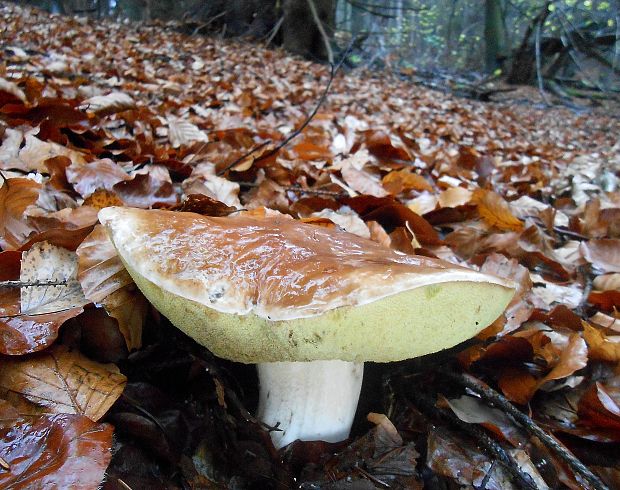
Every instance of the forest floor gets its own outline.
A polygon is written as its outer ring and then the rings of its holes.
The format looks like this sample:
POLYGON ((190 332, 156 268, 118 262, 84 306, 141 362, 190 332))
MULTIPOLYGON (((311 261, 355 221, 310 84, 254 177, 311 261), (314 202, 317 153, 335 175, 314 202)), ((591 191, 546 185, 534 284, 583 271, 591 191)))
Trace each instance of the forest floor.
POLYGON ((620 488, 620 142, 620 107, 613 99, 600 106, 543 106, 538 90, 526 86, 498 96, 495 102, 479 102, 432 90, 391 75, 356 70, 331 77, 330 68, 252 44, 182 34, 176 24, 136 24, 63 17, 0 2, 0 172, 0 281, 20 281, 22 288, 0 288, 0 485, 45 483, 62 487, 80 477, 80 485, 97 487, 107 466, 105 488, 431 488, 620 488), (320 226, 340 227, 402 252, 432 256, 515 280, 518 291, 506 314, 466 345, 418 360, 369 366, 351 439, 341 444, 295 443, 277 453, 263 429, 250 414, 257 401, 253 368, 219 360, 175 329, 152 309, 123 271, 96 218, 97 210, 109 205, 187 209, 208 214, 267 207, 320 226), (45 287, 44 296, 24 292, 24 283, 62 282, 45 287), (296 133, 324 96, 323 104, 305 129, 296 133))

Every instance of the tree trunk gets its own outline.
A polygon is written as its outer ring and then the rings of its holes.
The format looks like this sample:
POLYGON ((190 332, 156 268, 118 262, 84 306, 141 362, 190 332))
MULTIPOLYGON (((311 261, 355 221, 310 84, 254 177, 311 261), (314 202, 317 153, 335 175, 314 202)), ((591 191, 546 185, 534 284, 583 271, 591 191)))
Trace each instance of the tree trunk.
MULTIPOLYGON (((325 44, 326 43, 314 18, 308 0, 286 0, 282 3, 284 7, 283 38, 283 47, 289 51, 312 59, 325 61, 328 57, 328 51, 325 44)), ((312 0, 314 4, 320 21, 328 37, 333 34, 335 11, 335 0, 312 0)))
POLYGON ((506 56, 505 33, 501 0, 485 0, 485 27, 484 31, 485 41, 485 64, 487 72, 492 73, 497 69, 502 67, 502 61, 506 56))

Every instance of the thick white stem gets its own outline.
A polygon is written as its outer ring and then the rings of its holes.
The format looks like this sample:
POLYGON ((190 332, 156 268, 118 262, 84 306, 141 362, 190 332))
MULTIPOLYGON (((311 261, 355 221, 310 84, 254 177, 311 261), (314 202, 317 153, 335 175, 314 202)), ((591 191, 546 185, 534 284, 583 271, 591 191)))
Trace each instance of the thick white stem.
POLYGON ((279 431, 272 431, 271 436, 275 447, 280 449, 296 439, 307 440, 321 440, 331 442, 338 442, 347 438, 355 415, 363 377, 363 363, 357 363, 333 360, 335 361, 288 362, 261 363, 257 365, 260 385, 259 402, 257 417, 270 426, 275 426, 279 423, 279 431))

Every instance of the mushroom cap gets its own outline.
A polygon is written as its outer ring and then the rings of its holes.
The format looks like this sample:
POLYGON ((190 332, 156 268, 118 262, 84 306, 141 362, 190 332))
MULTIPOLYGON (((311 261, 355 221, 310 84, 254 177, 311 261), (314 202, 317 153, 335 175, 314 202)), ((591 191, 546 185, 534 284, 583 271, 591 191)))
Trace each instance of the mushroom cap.
POLYGON ((226 217, 208 217, 192 213, 114 207, 101 210, 99 216, 129 273, 147 298, 175 325, 218 356, 240 362, 304 361, 338 359, 349 361, 396 361, 415 357, 451 347, 471 337, 491 323, 501 314, 513 296, 512 285, 507 281, 435 259, 400 254, 369 240, 341 231, 302 223, 287 216, 255 217, 241 213, 226 217))

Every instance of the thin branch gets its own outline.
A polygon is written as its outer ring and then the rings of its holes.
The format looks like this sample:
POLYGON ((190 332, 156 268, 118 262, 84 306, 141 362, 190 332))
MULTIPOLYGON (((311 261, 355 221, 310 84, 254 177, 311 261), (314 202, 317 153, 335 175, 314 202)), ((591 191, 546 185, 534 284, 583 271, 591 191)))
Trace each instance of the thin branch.
POLYGON ((269 46, 279 31, 283 23, 284 19, 284 15, 283 14, 273 28, 266 42, 266 46, 269 46))
POLYGON ((67 285, 67 281, 61 281, 39 282, 26 282, 18 280, 8 280, 6 281, 0 281, 0 288, 8 288, 31 287, 37 287, 56 286, 67 285))
MULTIPOLYGON (((456 427, 467 434, 474 439, 477 443, 488 455, 492 456, 491 462, 496 461, 500 463, 513 477, 518 484, 520 488, 531 490, 537 490, 537 486, 530 475, 522 470, 519 465, 511 455, 496 441, 476 425, 464 422, 451 412, 437 407, 426 393, 422 390, 407 390, 415 402, 414 404, 406 397, 405 401, 421 411, 429 418, 439 415, 441 419, 449 422, 452 426, 456 427)), ((486 473, 489 474, 492 468, 486 473)))
POLYGON ((329 65, 333 65, 334 60, 333 53, 330 43, 330 40, 324 28, 323 23, 320 18, 317 11, 316 6, 313 0, 307 0, 308 5, 310 9, 314 20, 321 35, 327 54, 329 65))
POLYGON ((551 450, 570 467, 574 474, 578 475, 586 481, 590 488, 597 490, 610 490, 607 486, 578 459, 556 440, 547 433, 528 416, 519 410, 507 399, 502 395, 473 377, 468 375, 456 373, 443 369, 434 371, 468 388, 477 393, 495 406, 501 409, 509 415, 525 429, 529 433, 536 436, 546 446, 551 450))
POLYGON ((245 159, 249 157, 256 152, 272 142, 271 140, 266 140, 253 148, 248 152, 242 155, 229 164, 224 168, 217 172, 216 176, 221 176, 229 170, 233 168, 245 159))
MULTIPOLYGON (((293 139, 303 132, 303 131, 313 119, 324 102, 330 89, 336 74, 342 65, 351 48, 352 43, 350 43, 337 65, 331 65, 331 70, 328 82, 317 104, 312 112, 306 118, 300 127, 288 136, 271 150, 255 159, 256 162, 266 159, 277 153, 281 149, 289 143, 293 139)), ((223 169, 217 172, 216 176, 221 176, 244 159, 272 141, 268 140, 254 148, 249 152, 228 165, 223 169)))
POLYGON ((540 21, 536 23, 535 32, 535 43, 536 65, 536 70, 538 83, 538 87, 543 100, 547 106, 551 105, 546 93, 544 89, 544 85, 542 72, 541 61, 541 51, 540 46, 541 42, 541 23, 540 21))

